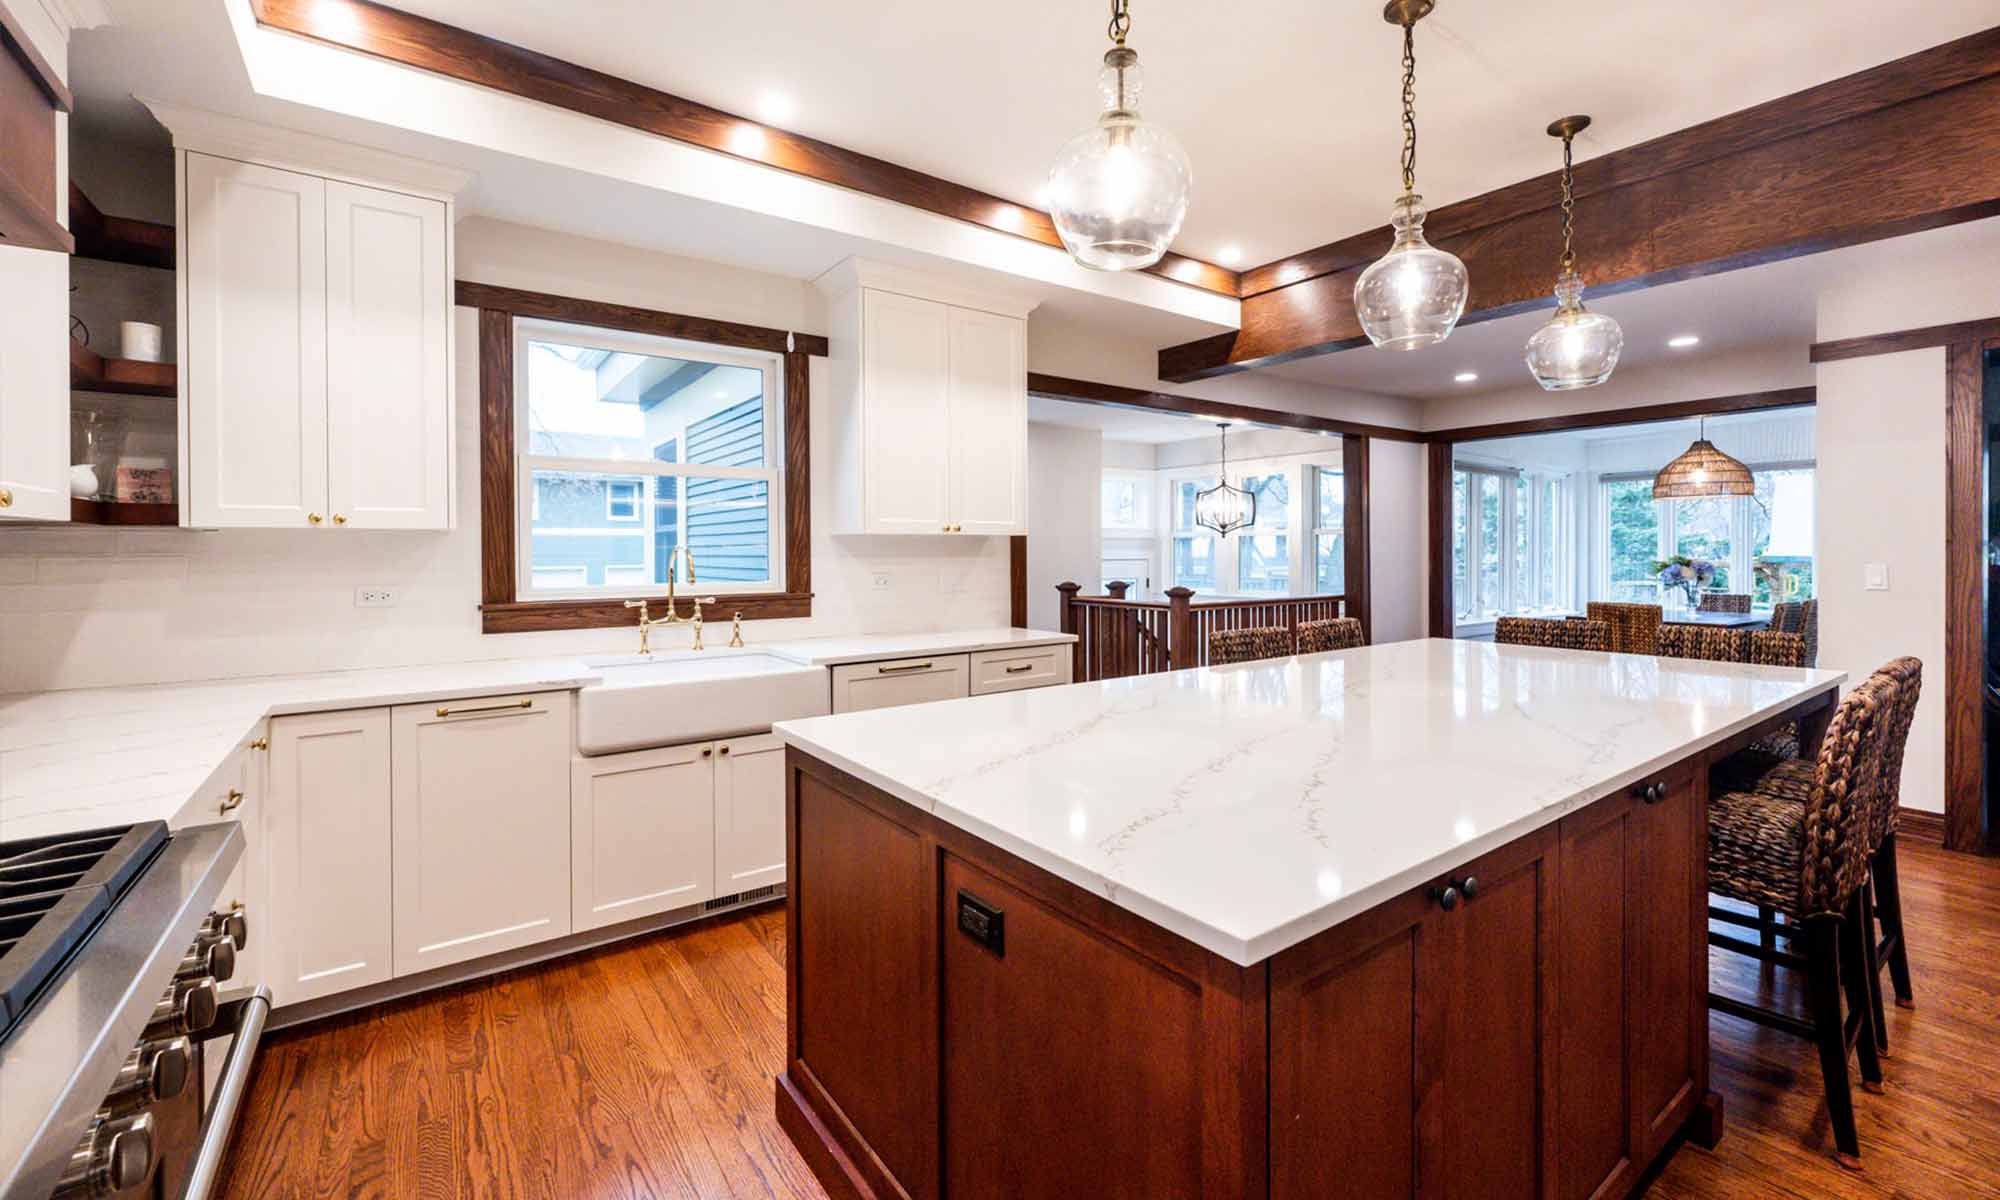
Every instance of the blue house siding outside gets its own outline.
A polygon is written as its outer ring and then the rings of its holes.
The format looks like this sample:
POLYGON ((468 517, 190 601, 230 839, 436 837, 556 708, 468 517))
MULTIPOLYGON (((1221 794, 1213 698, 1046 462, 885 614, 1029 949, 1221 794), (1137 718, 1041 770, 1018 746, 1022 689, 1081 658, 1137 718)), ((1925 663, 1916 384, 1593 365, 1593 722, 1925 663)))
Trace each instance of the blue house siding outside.
MULTIPOLYGON (((687 542, 703 580, 722 582, 770 580, 770 504, 767 484, 760 480, 691 478, 687 482, 687 542)), ((763 398, 756 395, 687 426, 687 463, 704 465, 758 467, 765 463, 763 398)))

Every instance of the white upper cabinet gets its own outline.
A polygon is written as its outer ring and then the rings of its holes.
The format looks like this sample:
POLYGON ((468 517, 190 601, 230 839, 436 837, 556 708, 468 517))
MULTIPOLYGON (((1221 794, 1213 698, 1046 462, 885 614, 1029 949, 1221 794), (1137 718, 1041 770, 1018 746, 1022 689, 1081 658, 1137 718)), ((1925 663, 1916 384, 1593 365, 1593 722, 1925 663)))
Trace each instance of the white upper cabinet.
POLYGON ((1025 328, 1029 304, 940 285, 893 268, 851 260, 818 281, 830 295, 831 369, 834 386, 835 533, 1007 535, 1026 532, 1026 406, 1025 328))
POLYGON ((69 517, 70 405, 67 351, 69 257, 56 251, 0 246, 0 522, 24 520, 66 521, 69 517))
POLYGON ((326 183, 317 177, 192 153, 186 161, 186 381, 188 437, 183 441, 189 524, 207 527, 302 527, 327 512, 326 183))
POLYGON ((183 149, 183 471, 184 523, 200 527, 445 529, 451 522, 450 210, 447 201, 183 149))
POLYGON ((450 412, 448 371, 450 303, 444 205, 436 201, 329 180, 326 186, 327 507, 336 519, 353 528, 442 529, 448 522, 450 412))

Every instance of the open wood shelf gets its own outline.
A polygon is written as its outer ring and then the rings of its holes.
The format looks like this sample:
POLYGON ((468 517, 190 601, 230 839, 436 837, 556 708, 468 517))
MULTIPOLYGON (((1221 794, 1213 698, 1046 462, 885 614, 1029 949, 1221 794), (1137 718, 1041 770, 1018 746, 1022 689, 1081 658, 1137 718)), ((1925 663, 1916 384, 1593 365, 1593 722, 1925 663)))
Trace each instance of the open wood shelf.
POLYGON ((100 211, 73 182, 70 186, 70 225, 74 238, 76 255, 106 261, 171 270, 175 268, 175 228, 170 225, 106 215, 100 211))
POLYGON ((71 498, 71 523, 113 526, 178 526, 178 505, 172 502, 162 503, 125 503, 71 498))
POLYGON ((70 343, 70 382, 73 389, 122 394, 173 398, 177 393, 177 365, 170 362, 151 362, 103 357, 71 338, 70 343))

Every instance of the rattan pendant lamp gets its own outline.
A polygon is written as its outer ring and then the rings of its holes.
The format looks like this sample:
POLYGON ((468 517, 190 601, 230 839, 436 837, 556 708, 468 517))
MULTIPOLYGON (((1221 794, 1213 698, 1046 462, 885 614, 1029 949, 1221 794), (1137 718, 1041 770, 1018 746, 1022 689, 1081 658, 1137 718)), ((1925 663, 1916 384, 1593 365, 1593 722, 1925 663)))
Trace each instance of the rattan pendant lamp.
POLYGON ((1698 498, 1716 496, 1751 496, 1755 490, 1752 473, 1745 464, 1721 451, 1705 438, 1705 417, 1700 427, 1697 440, 1683 453, 1660 470, 1654 481, 1652 493, 1653 500, 1698 498))

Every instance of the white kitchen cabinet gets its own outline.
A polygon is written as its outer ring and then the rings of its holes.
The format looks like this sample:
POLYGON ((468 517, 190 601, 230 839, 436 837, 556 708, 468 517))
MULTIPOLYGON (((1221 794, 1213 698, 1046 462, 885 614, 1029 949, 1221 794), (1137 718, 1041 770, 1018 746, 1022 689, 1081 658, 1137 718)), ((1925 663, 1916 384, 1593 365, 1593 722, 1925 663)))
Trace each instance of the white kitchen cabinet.
POLYGON ((837 665, 832 668, 832 712, 836 714, 964 697, 969 694, 969 656, 961 653, 874 662, 837 665))
POLYGON ((725 739, 717 743, 714 807, 714 854, 715 892, 731 895, 784 881, 786 861, 785 782, 785 750, 783 740, 772 733, 725 739))
POLYGON ((1002 535, 1026 532, 1026 315, 1032 304, 964 293, 893 269, 850 261, 820 280, 830 294, 830 371, 834 386, 835 532, 855 534, 941 534, 1002 535))
POLYGON ((1066 684, 1072 681, 1073 645, 1061 644, 1011 649, 974 652, 969 657, 969 690, 971 695, 979 695, 1066 684))
POLYGON ((237 904, 243 907, 248 925, 248 943, 236 951, 234 975, 221 985, 225 994, 250 990, 265 981, 263 965, 272 945, 272 927, 266 884, 270 877, 266 829, 268 738, 261 727, 236 750, 169 823, 176 829, 227 821, 238 822, 245 839, 244 850, 214 904, 215 911, 226 911, 237 904))
POLYGON ((392 926, 390 710, 373 708, 272 718, 264 828, 267 844, 269 945, 261 968, 279 1006, 385 981, 392 976, 392 926))
POLYGON ((952 531, 966 534, 1007 535, 1026 532, 1026 458, 1025 323, 1018 319, 970 309, 950 308, 948 314, 950 372, 947 387, 951 457, 950 487, 952 531))
POLYGON ((397 706, 393 723, 393 779, 394 974, 402 976, 562 936, 571 930, 569 864, 562 850, 569 832, 572 705, 569 693, 557 692, 397 706))
POLYGON ((571 780, 571 915, 578 932, 703 902, 716 896, 716 742, 702 743, 575 760, 571 780))
POLYGON ((65 521, 69 519, 70 405, 67 350, 69 256, 55 251, 0 245, 0 522, 24 520, 65 521))
POLYGON ((194 151, 182 151, 183 472, 184 522, 201 527, 444 529, 450 522, 450 213, 444 201, 194 151))

